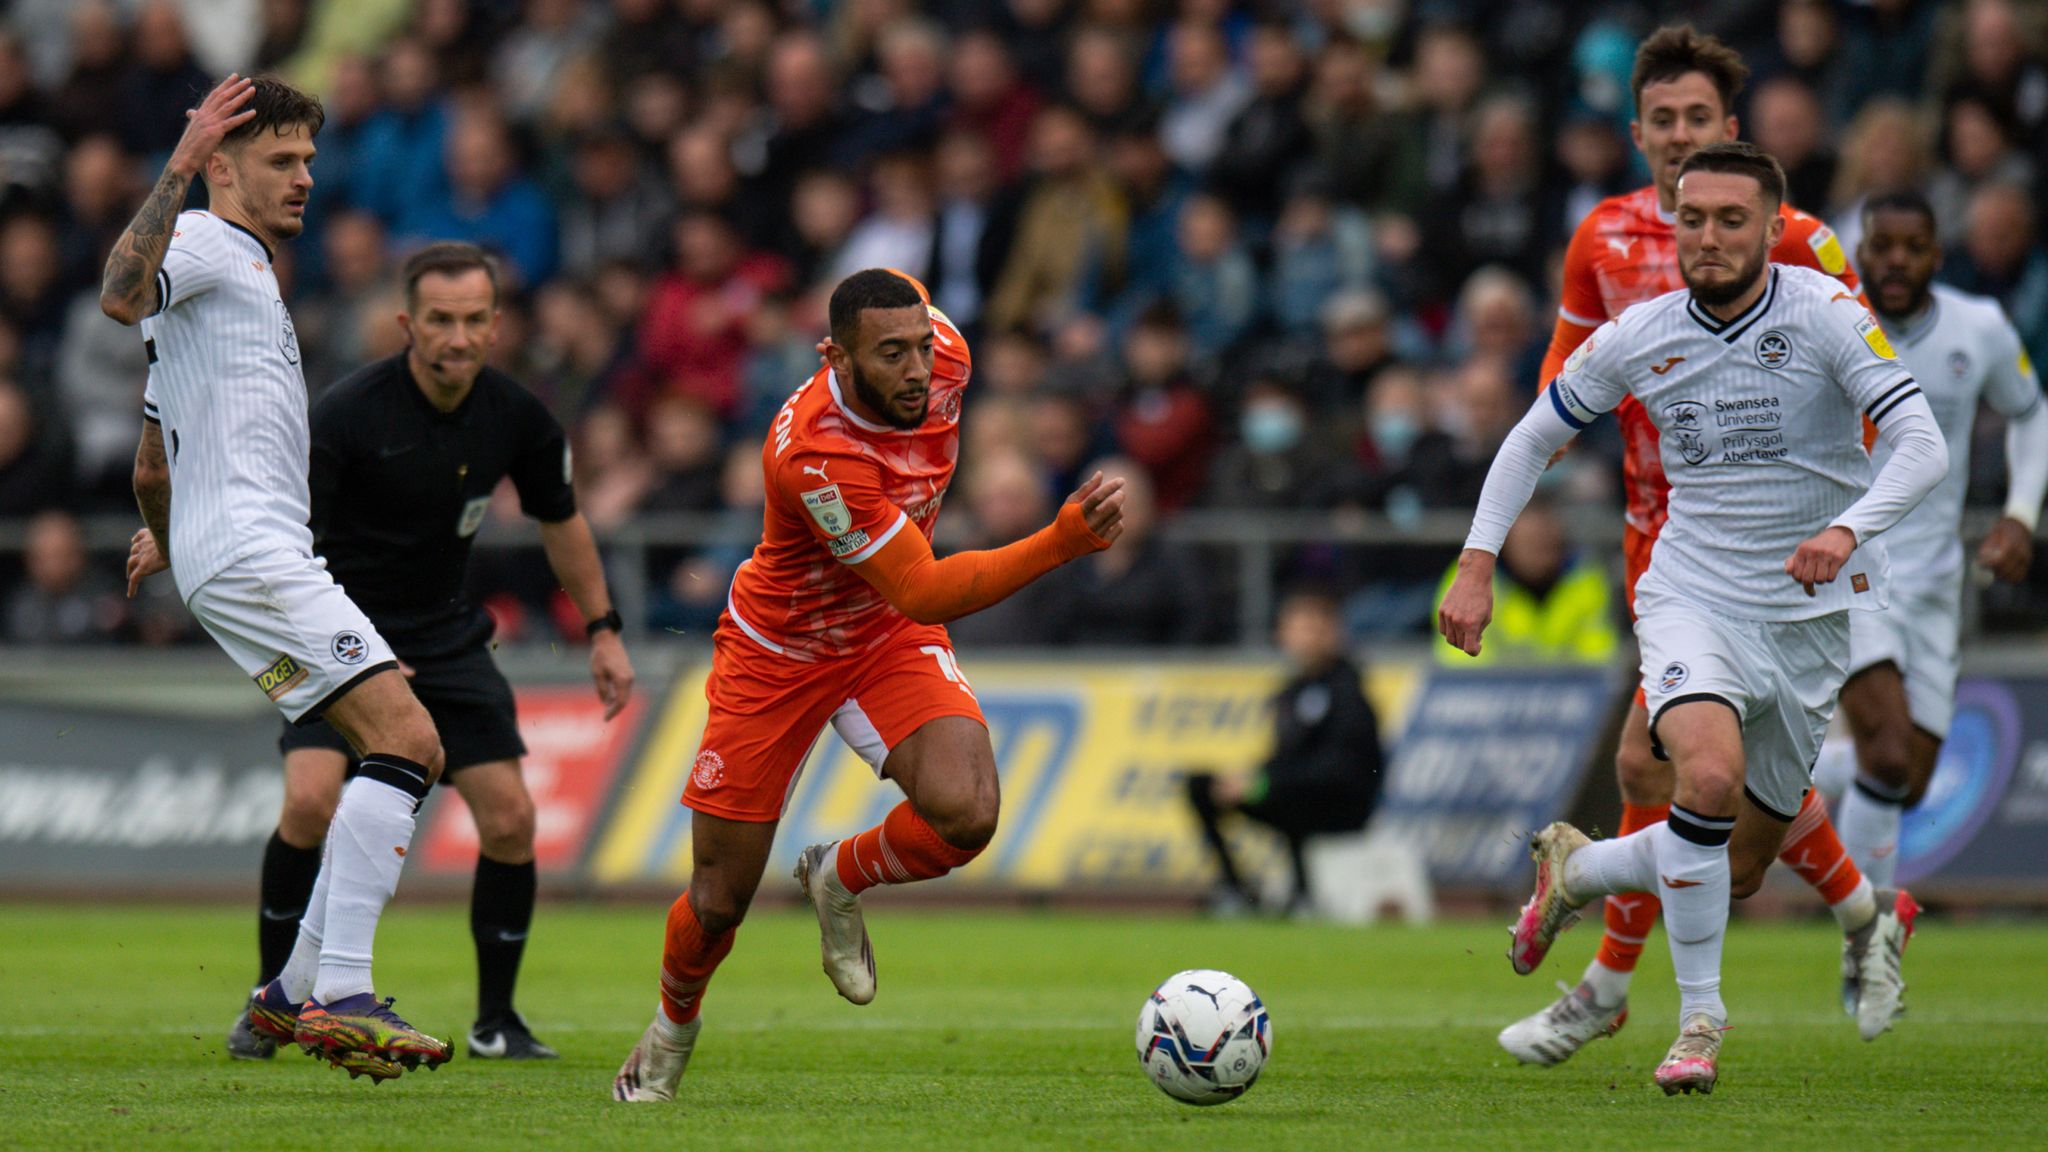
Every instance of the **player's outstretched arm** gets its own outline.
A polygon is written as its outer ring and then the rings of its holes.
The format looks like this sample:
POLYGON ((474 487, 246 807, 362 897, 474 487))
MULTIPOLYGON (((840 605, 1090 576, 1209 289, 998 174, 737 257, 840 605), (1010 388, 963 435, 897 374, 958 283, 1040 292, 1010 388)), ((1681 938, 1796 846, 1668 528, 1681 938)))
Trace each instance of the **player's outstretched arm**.
POLYGON ((1123 532, 1124 480, 1095 474, 1061 508, 1053 524, 1028 537, 997 549, 960 553, 938 560, 921 532, 898 531, 879 551, 853 567, 895 608, 919 623, 942 624, 994 605, 1063 563, 1109 547, 1123 532))
MULTIPOLYGON (((553 573, 587 622, 607 619, 614 610, 592 533, 580 512, 564 520, 539 524, 543 547, 553 573)), ((596 691, 606 707, 605 720, 613 719, 627 704, 636 678, 619 633, 605 626, 591 632, 591 672, 596 691)))
POLYGON ((171 494, 171 478, 165 454, 161 426, 155 422, 146 420, 137 451, 133 474, 133 487, 145 525, 131 540, 131 551, 127 567, 127 594, 131 598, 136 594, 143 578, 168 568, 169 513, 171 494))
POLYGON ((1978 560, 1999 580, 2015 583, 2025 579, 2031 566, 2033 539, 2044 497, 2048 495, 2048 400, 2039 399, 2039 387, 2029 379, 2032 403, 2023 411, 2009 417, 2005 440, 2009 474, 2007 498, 2003 515, 1979 547, 1978 560))
POLYGON ((1495 559, 1513 523, 1525 507, 1553 456, 1567 445, 1585 421, 1567 415, 1566 404, 1547 391, 1509 434, 1489 469, 1471 529, 1455 575, 1439 609, 1439 630, 1449 644, 1475 657, 1480 653, 1483 633, 1490 621, 1493 600, 1492 583, 1495 559))
POLYGON ((1896 388, 1911 388, 1892 399, 1872 417, 1892 453, 1863 495, 1821 532, 1801 543, 1785 563, 1785 572, 1812 597, 1818 585, 1832 582, 1861 542, 1895 525, 1943 480, 1949 468, 1947 444, 1925 398, 1909 378, 1896 388))
POLYGON ((126 325, 135 325, 158 307, 157 276, 190 184, 228 133, 256 114, 245 106, 253 93, 254 81, 231 74, 187 114, 188 124, 154 189, 114 246, 104 268, 100 303, 104 313, 126 325))

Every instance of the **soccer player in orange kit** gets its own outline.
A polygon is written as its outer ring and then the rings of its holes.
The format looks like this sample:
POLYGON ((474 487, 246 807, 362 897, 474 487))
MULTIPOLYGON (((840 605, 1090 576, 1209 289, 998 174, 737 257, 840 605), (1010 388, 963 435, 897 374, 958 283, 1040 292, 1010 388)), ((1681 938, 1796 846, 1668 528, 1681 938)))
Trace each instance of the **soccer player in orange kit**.
MULTIPOLYGON (((1652 184, 1602 202, 1577 228, 1566 253, 1561 308, 1541 374, 1546 387, 1594 330, 1632 306, 1682 288, 1674 229, 1678 172, 1687 156, 1707 144, 1737 138, 1739 125, 1729 110, 1749 71, 1734 50, 1686 25, 1661 28, 1639 46, 1630 80, 1638 114, 1630 129, 1652 172, 1652 184)), ((1653 894, 1629 894, 1605 899, 1605 935, 1581 982, 1543 1010, 1508 1026, 1499 1036, 1500 1045, 1523 1062, 1547 1065, 1563 1062, 1590 1040, 1615 1033, 1626 1020, 1628 984, 1661 905, 1653 894)), ((1819 796, 1809 791, 1797 812, 1774 813, 1790 823, 1779 858, 1819 891, 1845 932, 1844 963, 1845 997, 1855 996, 1855 967, 1877 913, 1874 890, 1842 847, 1819 796)), ((1666 516, 1669 485, 1660 462, 1657 427, 1632 395, 1615 410, 1624 443, 1625 517, 1625 591, 1633 612, 1634 593, 1666 516)), ((1617 836, 1666 821, 1675 783, 1671 765, 1654 757, 1644 696, 1638 688, 1615 757, 1624 808, 1617 836)), ((1771 262, 1810 267, 1841 280, 1846 292, 1858 293, 1858 281, 1836 236, 1821 220, 1783 204, 1784 234, 1768 255, 1771 262)), ((1902 916, 1912 898, 1900 894, 1902 916)))
POLYGON ((1122 533, 1123 479, 1092 476, 1043 530, 1005 547, 935 559, 929 540, 957 461, 961 404, 972 366, 966 341, 915 280, 891 270, 871 269, 851 275, 832 292, 825 364, 781 409, 762 448, 767 495, 762 542, 738 571, 715 635, 707 726, 682 801, 693 809, 693 878, 669 911, 656 1016, 615 1077, 612 1096, 619 1101, 671 1101, 695 1044, 703 990, 729 950, 763 873, 783 807, 810 747, 827 723, 906 798, 878 826, 845 840, 805 848, 795 875, 819 916, 824 969, 844 999, 866 1005, 876 994, 875 966, 857 897, 870 886, 934 879, 973 860, 996 832, 998 774, 986 725, 942 624, 1000 601, 1061 564, 1107 547, 1122 533))

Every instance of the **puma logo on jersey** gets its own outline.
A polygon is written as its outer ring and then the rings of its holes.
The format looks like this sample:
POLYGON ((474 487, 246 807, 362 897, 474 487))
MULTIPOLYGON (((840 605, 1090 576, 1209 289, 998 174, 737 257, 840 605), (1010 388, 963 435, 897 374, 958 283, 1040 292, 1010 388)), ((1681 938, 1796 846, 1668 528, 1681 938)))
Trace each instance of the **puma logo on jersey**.
POLYGON ((1624 259, 1628 258, 1636 241, 1632 238, 1620 239, 1610 238, 1605 242, 1609 248, 1624 259))
POLYGON ((1662 364, 1653 366, 1649 369, 1653 374, 1661 376, 1667 373, 1675 365, 1685 361, 1686 357, 1680 356, 1671 356, 1662 364))
POLYGON ((831 483, 826 473, 825 467, 822 464, 817 466, 811 466, 807 465, 801 467, 801 472, 808 474, 814 473, 822 482, 831 483))
POLYGON ((1703 885, 1704 881, 1680 880, 1659 876, 1663 883, 1667 888, 1680 889, 1703 885))

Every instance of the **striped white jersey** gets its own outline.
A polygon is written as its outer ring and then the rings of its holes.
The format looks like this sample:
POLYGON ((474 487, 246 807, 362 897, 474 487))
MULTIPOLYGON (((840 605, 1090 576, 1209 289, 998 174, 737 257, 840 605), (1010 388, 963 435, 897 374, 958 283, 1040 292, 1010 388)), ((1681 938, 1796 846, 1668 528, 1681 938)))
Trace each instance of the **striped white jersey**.
POLYGON ((180 593, 187 599, 208 580, 237 561, 266 551, 289 549, 311 556, 308 399, 296 338, 266 246, 248 231, 206 212, 186 211, 179 216, 157 282, 159 311, 140 322, 151 365, 144 400, 146 418, 161 425, 171 475, 170 560, 180 593))
POLYGON ((1886 603, 1888 567, 1883 543, 1870 537, 1893 524, 1937 482, 1945 455, 1917 384, 1896 358, 1875 318, 1841 282, 1810 269, 1772 264, 1764 291, 1748 310, 1731 320, 1717 320, 1682 290, 1630 308, 1586 340, 1547 392, 1563 422, 1580 429, 1633 393, 1659 431, 1659 453, 1672 486, 1669 517, 1638 590, 1639 602, 1673 592, 1740 618, 1770 621, 1806 620, 1853 607, 1879 609, 1886 603), (1810 597, 1784 571, 1785 561, 1806 538, 1837 522, 1854 531, 1860 544, 1836 580, 1810 597), (1862 420, 1867 415, 1883 433, 1891 422, 1911 421, 1914 455, 1893 472, 1897 480, 1859 502, 1871 485, 1872 464, 1862 445, 1862 420))
MULTIPOLYGON (((1920 586, 1939 586, 1958 578, 1964 565, 1959 523, 1967 485, 1974 423, 1980 400, 2006 417, 2023 417, 2043 402, 2039 380, 2014 327, 1995 300, 1935 284, 1929 306, 1920 315, 1886 330, 1902 364, 1912 373, 1926 395, 1949 448, 1951 469, 1935 491, 1884 537, 1899 579, 1920 586)), ((1873 461, 1881 466, 1891 452, 1882 442, 1873 448, 1873 461)))

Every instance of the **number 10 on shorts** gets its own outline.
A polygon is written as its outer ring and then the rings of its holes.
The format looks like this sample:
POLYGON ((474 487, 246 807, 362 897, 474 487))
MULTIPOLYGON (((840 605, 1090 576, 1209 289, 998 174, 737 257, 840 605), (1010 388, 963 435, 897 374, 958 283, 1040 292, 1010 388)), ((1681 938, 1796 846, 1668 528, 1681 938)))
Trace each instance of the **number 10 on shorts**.
POLYGON ((954 684, 970 697, 974 697, 974 693, 966 677, 959 667, 955 653, 946 647, 937 645, 925 645, 920 647, 920 651, 930 655, 934 658, 947 681, 954 684))

